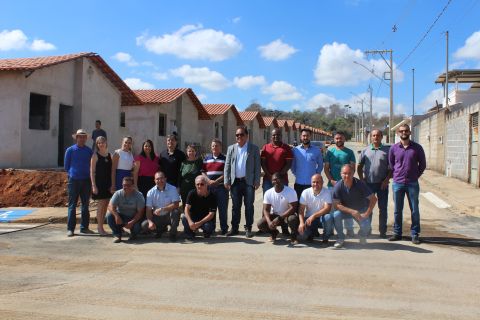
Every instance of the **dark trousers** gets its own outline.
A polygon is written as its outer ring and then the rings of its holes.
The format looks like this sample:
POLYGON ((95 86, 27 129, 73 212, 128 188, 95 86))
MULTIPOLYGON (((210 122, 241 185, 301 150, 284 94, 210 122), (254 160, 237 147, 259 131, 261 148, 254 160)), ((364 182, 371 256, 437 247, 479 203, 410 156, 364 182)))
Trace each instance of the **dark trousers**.
MULTIPOLYGON (((281 224, 280 225, 280 226, 284 225, 288 225, 289 228, 290 226, 291 234, 295 238, 298 233, 299 220, 297 215, 295 214, 291 214, 286 220, 288 221, 283 221, 285 220, 280 218, 280 216, 275 214, 270 214, 270 219, 272 220, 277 219, 281 219, 281 224)), ((275 233, 276 229, 273 230, 269 228, 267 221, 264 215, 262 218, 258 221, 257 225, 258 229, 262 231, 262 232, 269 233, 272 235, 275 233)))
MULTIPOLYGON (((122 220, 122 224, 117 224, 115 220, 115 216, 111 213, 109 212, 106 217, 107 221, 108 224, 112 231, 113 235, 117 237, 121 237, 122 233, 122 228, 133 218, 131 217, 120 214, 120 216, 122 220)), ((132 236, 138 235, 141 229, 141 225, 140 222, 136 222, 130 230, 132 236)))
MULTIPOLYGON (((205 235, 211 235, 215 230, 215 225, 213 219, 204 223, 200 228, 202 230, 205 235)), ((183 215, 182 222, 182 223, 184 227, 184 231, 187 236, 193 236, 195 235, 194 231, 190 228, 187 218, 183 215)))
MULTIPOLYGON (((152 220, 156 227, 156 234, 161 234, 167 227, 169 224, 171 227, 170 234, 176 234, 178 225, 179 224, 180 214, 178 209, 175 209, 169 212, 162 212, 159 216, 155 215, 152 216, 152 220)), ((148 227, 148 220, 144 220, 141 224, 141 229, 147 232, 152 232, 148 227)))
POLYGON ((389 192, 388 187, 382 191, 381 187, 382 183, 366 183, 372 192, 376 195, 378 199, 379 217, 379 230, 380 234, 386 234, 387 230, 387 223, 388 215, 387 211, 388 205, 388 194, 389 192))
POLYGON ((68 190, 68 210, 67 225, 67 229, 74 232, 76 225, 76 209, 79 196, 81 200, 81 220, 80 231, 88 229, 90 216, 89 209, 89 202, 91 190, 91 183, 90 179, 77 179, 69 178, 67 186, 68 190))
POLYGON ((235 182, 231 186, 232 208, 232 219, 231 223, 232 227, 232 230, 238 230, 241 217, 241 211, 242 199, 245 207, 245 221, 246 219, 245 229, 251 230, 253 223, 254 215, 254 211, 255 189, 254 187, 246 183, 245 179, 235 179, 235 182))
MULTIPOLYGON (((222 231, 226 232, 228 229, 228 203, 229 199, 228 190, 223 186, 225 185, 220 185, 218 186, 210 187, 210 191, 216 196, 217 200, 218 214, 220 222, 220 227, 222 231)), ((216 225, 216 215, 214 219, 216 225)))

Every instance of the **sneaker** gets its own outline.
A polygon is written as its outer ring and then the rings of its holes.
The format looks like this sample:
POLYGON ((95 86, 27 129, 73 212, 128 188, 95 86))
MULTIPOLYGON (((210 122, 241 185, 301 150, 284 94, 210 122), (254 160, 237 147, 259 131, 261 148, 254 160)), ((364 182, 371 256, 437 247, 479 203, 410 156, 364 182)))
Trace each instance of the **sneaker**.
POLYGON ((177 238, 177 234, 175 233, 171 233, 169 237, 170 241, 172 242, 176 242, 177 238))
POLYGON ((313 242, 314 238, 314 236, 313 235, 309 235, 306 240, 306 241, 310 243, 313 242))
POLYGON ((291 235, 288 229, 289 228, 282 228, 282 235, 286 237, 291 235))
POLYGON ((121 237, 115 236, 114 237, 113 243, 120 243, 121 241, 121 237))
POLYGON ((226 233, 226 235, 227 237, 237 235, 239 234, 238 230, 232 229, 226 233))
POLYGON ((246 238, 252 238, 253 236, 253 232, 251 230, 247 229, 246 231, 245 229, 245 234, 246 238))
POLYGON ((195 235, 194 234, 192 235, 186 235, 186 240, 193 242, 195 239, 195 235))
POLYGON ((365 245, 367 243, 367 239, 364 237, 360 237, 359 242, 361 245, 365 245))
POLYGON ((346 236, 350 238, 354 238, 355 236, 354 230, 352 229, 348 229, 350 230, 347 230, 346 236))
POLYGON ((211 237, 211 234, 207 233, 203 233, 204 238, 207 239, 211 237))
POLYGON ((221 233, 220 234, 224 236, 228 233, 228 229, 226 230, 221 230, 221 233))
POLYGON ((290 239, 291 245, 295 245, 299 243, 296 237, 291 237, 290 239))
POLYGON ((68 230, 67 233, 67 237, 73 237, 74 236, 74 232, 72 230, 68 230))
POLYGON ((416 245, 420 244, 420 240, 418 235, 414 235, 413 237, 412 235, 412 238, 411 242, 416 245))
POLYGON ((130 233, 129 239, 128 237, 127 241, 132 241, 137 239, 137 235, 131 234, 130 233))
POLYGON ((384 239, 388 238, 387 237, 386 233, 380 233, 379 238, 384 239))
POLYGON ((156 234, 155 232, 154 238, 156 239, 160 239, 162 236, 162 232, 157 232, 156 234))
POLYGON ((323 238, 322 241, 323 244, 328 245, 329 243, 329 239, 327 238, 323 238))
POLYGON ((91 230, 87 228, 83 229, 82 230, 81 228, 80 233, 85 234, 93 234, 95 233, 91 230))
POLYGON ((344 244, 344 240, 337 240, 334 245, 335 250, 336 249, 340 249, 343 248, 344 244))
POLYGON ((392 236, 388 238, 388 241, 398 241, 402 240, 402 236, 395 234, 392 235, 392 236))

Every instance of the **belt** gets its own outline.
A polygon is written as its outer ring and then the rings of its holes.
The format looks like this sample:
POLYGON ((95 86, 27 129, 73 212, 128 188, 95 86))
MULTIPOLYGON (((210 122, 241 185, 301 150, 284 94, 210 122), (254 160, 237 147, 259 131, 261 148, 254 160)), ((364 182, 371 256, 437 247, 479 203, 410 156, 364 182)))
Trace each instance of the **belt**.
POLYGON ((245 182, 246 180, 246 178, 244 177, 240 178, 236 178, 234 179, 242 182, 245 182))

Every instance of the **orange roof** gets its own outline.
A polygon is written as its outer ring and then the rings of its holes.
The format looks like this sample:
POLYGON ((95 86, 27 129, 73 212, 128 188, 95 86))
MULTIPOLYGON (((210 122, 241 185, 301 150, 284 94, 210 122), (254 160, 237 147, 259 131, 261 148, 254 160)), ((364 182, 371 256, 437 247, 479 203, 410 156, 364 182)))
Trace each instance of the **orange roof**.
POLYGON ((142 103, 128 86, 98 54, 90 52, 91 53, 80 53, 57 56, 38 57, 30 58, 0 59, 0 71, 28 71, 33 72, 36 70, 81 58, 88 58, 101 70, 106 77, 121 93, 121 106, 132 105, 141 105, 142 103))
POLYGON ((191 88, 178 88, 176 89, 163 89, 141 90, 134 90, 134 92, 140 99, 144 104, 162 104, 169 103, 175 100, 185 93, 189 96, 192 101, 198 112, 198 119, 203 120, 211 120, 209 115, 200 101, 191 88))
POLYGON ((286 131, 289 131, 290 130, 287 123, 287 120, 281 119, 277 119, 278 125, 281 128, 285 128, 286 131))
POLYGON ((273 124, 274 128, 278 128, 279 127, 278 124, 277 119, 274 117, 266 117, 264 116, 263 118, 266 126, 269 126, 273 124))
POLYGON ((260 113, 257 111, 242 111, 244 112, 239 112, 240 116, 241 117, 243 121, 253 121, 256 117, 260 128, 266 128, 264 120, 260 113))
POLYGON ((289 120, 286 120, 288 126, 294 130, 297 130, 297 127, 295 121, 291 119, 287 119, 289 120))
POLYGON ((239 126, 244 125, 244 123, 241 117, 234 104, 204 104, 204 107, 207 112, 210 116, 222 115, 226 113, 228 110, 232 110, 236 118, 238 127, 239 126))

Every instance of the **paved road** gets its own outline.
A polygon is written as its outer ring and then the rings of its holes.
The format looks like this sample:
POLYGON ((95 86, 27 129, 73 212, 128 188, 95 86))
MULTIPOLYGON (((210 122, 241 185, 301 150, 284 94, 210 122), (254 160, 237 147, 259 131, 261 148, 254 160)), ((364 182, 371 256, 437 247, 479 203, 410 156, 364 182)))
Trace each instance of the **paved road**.
MULTIPOLYGON (((347 250, 333 250, 320 244, 291 246, 284 238, 274 245, 267 242, 265 237, 257 236, 249 240, 241 236, 232 238, 218 237, 193 243, 182 241, 170 243, 165 239, 155 240, 145 237, 134 243, 113 244, 110 237, 87 236, 65 237, 65 225, 51 225, 40 228, 0 235, 0 319, 257 319, 478 319, 480 312, 480 278, 477 273, 480 267, 479 218, 453 215, 446 209, 438 209, 434 204, 422 199, 421 204, 423 235, 426 242, 416 246, 407 241, 393 243, 373 237, 366 246, 360 246, 357 239, 347 240, 347 250)), ((256 217, 260 215, 261 199, 257 196, 256 217)))

